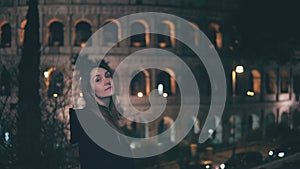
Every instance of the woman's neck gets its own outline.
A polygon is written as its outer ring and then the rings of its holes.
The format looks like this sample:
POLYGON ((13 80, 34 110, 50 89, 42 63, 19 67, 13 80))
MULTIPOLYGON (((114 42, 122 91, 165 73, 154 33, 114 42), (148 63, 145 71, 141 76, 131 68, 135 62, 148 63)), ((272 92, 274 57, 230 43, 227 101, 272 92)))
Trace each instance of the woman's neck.
POLYGON ((109 97, 99 98, 101 97, 96 97, 96 101, 99 105, 107 107, 109 107, 111 98, 109 97))

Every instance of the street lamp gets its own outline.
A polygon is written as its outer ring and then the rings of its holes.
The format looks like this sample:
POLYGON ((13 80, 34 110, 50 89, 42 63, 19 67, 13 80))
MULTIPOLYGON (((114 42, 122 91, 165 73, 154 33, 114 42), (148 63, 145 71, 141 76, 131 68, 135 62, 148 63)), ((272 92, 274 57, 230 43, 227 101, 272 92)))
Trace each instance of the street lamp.
MULTIPOLYGON (((236 81, 237 73, 240 74, 244 72, 244 67, 242 65, 238 65, 238 67, 237 65, 233 71, 232 69, 232 102, 233 106, 235 104, 236 90, 236 81)), ((232 130, 233 141, 232 152, 232 156, 236 155, 235 154, 235 148, 236 150, 235 144, 236 128, 235 111, 234 109, 233 114, 233 119, 232 123, 233 127, 232 126, 233 132, 232 130)))
POLYGON ((237 73, 241 74, 242 73, 244 72, 244 67, 242 65, 238 65, 238 67, 237 65, 233 71, 232 69, 232 87, 233 97, 237 96, 236 95, 236 81, 237 73))

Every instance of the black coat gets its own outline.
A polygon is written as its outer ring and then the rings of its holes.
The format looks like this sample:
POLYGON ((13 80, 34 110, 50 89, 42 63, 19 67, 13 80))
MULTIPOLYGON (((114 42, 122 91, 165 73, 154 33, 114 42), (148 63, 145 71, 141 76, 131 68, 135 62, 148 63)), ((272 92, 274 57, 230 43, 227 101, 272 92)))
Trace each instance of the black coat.
MULTIPOLYGON (((74 109, 70 109, 69 114, 70 112, 70 121, 71 137, 71 141, 70 139, 71 144, 76 144, 78 142, 80 159, 81 169, 117 169, 121 168, 126 169, 133 169, 134 167, 134 163, 132 158, 128 158, 116 155, 105 150, 101 147, 96 144, 84 131, 79 122, 75 111, 74 109)), ((117 126, 112 126, 115 127, 119 129, 119 127, 117 126)), ((115 123, 113 124, 109 124, 112 125, 117 124, 115 123)), ((81 110, 79 111, 83 111, 85 110, 81 110)), ((129 145, 124 145, 127 146, 129 145)))

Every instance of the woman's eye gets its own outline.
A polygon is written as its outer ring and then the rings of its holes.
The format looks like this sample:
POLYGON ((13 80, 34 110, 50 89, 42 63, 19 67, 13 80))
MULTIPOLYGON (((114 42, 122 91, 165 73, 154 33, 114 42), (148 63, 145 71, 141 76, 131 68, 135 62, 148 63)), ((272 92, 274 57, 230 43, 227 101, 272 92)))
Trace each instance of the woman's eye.
POLYGON ((98 78, 94 81, 99 82, 101 82, 101 80, 102 79, 98 78))

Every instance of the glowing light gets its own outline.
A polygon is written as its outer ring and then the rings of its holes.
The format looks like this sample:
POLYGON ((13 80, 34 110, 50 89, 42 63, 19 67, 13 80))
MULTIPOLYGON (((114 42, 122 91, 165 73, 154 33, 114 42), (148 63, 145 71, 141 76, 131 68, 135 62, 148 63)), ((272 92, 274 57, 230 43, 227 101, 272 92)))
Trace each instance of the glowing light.
POLYGON ((161 95, 163 94, 163 84, 158 84, 158 94, 161 95))
POLYGON ((4 136, 5 134, 5 141, 8 141, 9 139, 9 132, 5 132, 4 136))
POLYGON ((83 47, 85 47, 86 46, 86 42, 81 42, 80 46, 83 47))
POLYGON ((83 93, 82 92, 79 94, 81 98, 82 96, 83 98, 83 93))
POLYGON ((55 97, 58 97, 58 95, 59 94, 55 93, 54 92, 53 97, 57 98, 55 97))
POLYGON ((286 155, 285 154, 284 152, 280 152, 279 154, 278 152, 278 157, 282 158, 286 155))
POLYGON ((135 143, 131 143, 130 146, 131 149, 135 149, 136 147, 135 143))
POLYGON ((139 47, 142 46, 141 42, 133 42, 133 46, 135 47, 139 47))
POLYGON ((247 91, 247 95, 250 96, 254 96, 256 94, 252 91, 247 91))
POLYGON ((137 96, 141 98, 142 96, 143 98, 143 93, 142 92, 138 92, 137 95, 137 96))
POLYGON ((160 42, 159 45, 161 48, 164 48, 168 45, 164 42, 160 42))
POLYGON ((220 167, 220 169, 225 169, 225 164, 221 164, 220 167))
POLYGON ((236 66, 235 72, 239 73, 243 73, 244 71, 244 67, 240 65, 236 66))
POLYGON ((49 71, 45 71, 44 74, 44 76, 46 79, 49 78, 50 71, 49 73, 49 71))
POLYGON ((270 155, 268 156, 273 156, 274 154, 275 153, 271 150, 271 152, 270 150, 268 154, 270 155))
POLYGON ((210 168, 210 165, 206 165, 205 168, 208 169, 210 168))
POLYGON ((163 93, 162 96, 166 98, 167 96, 168 98, 168 94, 167 93, 163 93))

